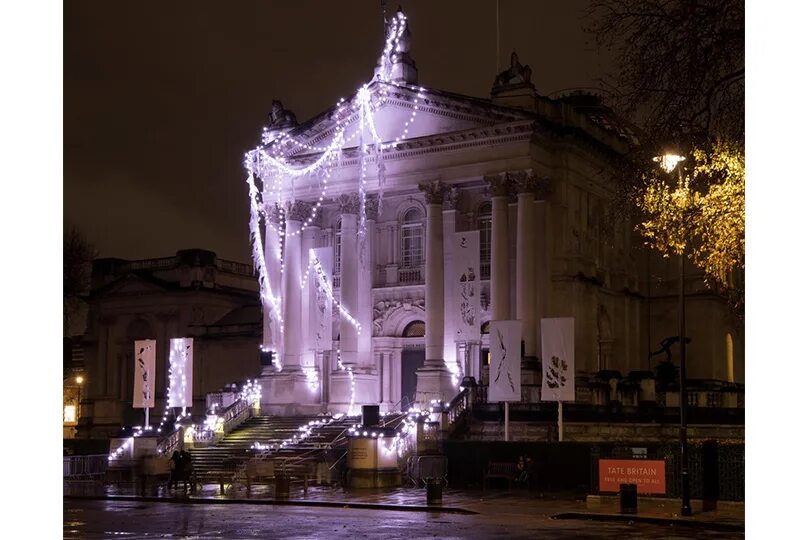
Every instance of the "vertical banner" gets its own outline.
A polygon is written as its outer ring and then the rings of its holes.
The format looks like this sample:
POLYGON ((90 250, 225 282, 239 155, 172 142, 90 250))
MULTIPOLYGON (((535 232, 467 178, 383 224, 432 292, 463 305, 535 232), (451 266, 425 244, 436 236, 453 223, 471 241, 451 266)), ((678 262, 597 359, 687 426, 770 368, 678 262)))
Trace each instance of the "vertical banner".
POLYGON ((134 348, 134 376, 133 399, 133 408, 150 408, 154 407, 155 365, 156 340, 136 340, 134 348))
POLYGON ((450 322, 454 327, 454 334, 456 341, 476 341, 480 339, 480 308, 481 310, 479 281, 480 267, 480 230, 455 233, 453 240, 452 258, 453 262, 453 280, 454 286, 452 303, 454 316, 450 322))
POLYGON ((543 376, 541 392, 541 401, 575 401, 575 363, 574 318, 542 318, 541 323, 543 376))
POLYGON ((193 338, 171 338, 170 343, 169 370, 168 376, 169 382, 169 407, 191 407, 193 403, 193 338))
POLYGON ((521 322, 513 320, 504 320, 502 321, 490 321, 490 350, 491 356, 489 376, 488 402, 521 401, 521 373, 520 369, 521 361, 521 322))
POLYGON ((332 350, 332 302, 330 296, 332 284, 333 260, 333 247, 310 249, 310 256, 312 264, 313 277, 310 281, 310 292, 309 296, 310 306, 310 327, 314 334, 315 351, 332 350))

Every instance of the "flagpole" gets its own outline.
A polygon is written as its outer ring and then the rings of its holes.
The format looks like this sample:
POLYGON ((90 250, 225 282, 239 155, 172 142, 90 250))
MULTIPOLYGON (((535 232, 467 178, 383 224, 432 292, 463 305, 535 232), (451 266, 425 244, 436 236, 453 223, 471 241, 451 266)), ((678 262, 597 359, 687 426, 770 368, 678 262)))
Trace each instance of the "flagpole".
POLYGON ((558 401, 558 442, 563 442, 563 406, 562 401, 558 401))
POLYGON ((509 442, 509 403, 510 402, 506 401, 504 402, 505 408, 505 428, 504 432, 505 442, 509 442))

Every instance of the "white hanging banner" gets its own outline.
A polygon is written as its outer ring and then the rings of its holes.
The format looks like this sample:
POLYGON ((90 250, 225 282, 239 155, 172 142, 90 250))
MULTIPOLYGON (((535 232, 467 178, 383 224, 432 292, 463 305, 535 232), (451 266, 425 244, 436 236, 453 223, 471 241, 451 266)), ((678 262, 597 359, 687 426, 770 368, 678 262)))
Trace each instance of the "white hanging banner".
POLYGON ((541 394, 541 401, 575 401, 575 349, 574 318, 542 318, 541 323, 541 332, 543 372, 541 394))
POLYGON ((456 341, 476 341, 480 339, 480 311, 481 307, 480 298, 480 231, 459 232, 454 234, 452 255, 453 259, 453 280, 454 286, 452 302, 454 316, 450 322, 454 325, 454 335, 456 341))
POLYGON ((170 343, 169 368, 168 376, 169 382, 169 407, 192 407, 193 401, 193 338, 171 338, 170 343))
POLYGON ((520 368, 521 362, 521 322, 513 320, 490 321, 490 364, 488 398, 488 402, 521 401, 521 372, 520 368))
POLYGON ((155 406, 154 398, 155 378, 155 364, 156 340, 136 340, 134 346, 134 376, 133 399, 133 408, 151 408, 155 406))
POLYGON ((310 327, 314 333, 314 343, 316 351, 332 350, 332 302, 326 288, 332 288, 333 257, 333 248, 329 247, 310 249, 310 256, 312 263, 312 277, 309 281, 310 285, 309 297, 310 305, 310 327))

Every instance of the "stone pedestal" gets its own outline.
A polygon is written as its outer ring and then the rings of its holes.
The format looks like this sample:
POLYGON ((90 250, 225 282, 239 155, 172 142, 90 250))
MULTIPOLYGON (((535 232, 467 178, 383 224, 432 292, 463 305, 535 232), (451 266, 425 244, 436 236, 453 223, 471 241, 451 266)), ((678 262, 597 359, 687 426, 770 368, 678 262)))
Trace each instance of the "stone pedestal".
MULTIPOLYGON (((318 387, 313 388, 305 374, 299 369, 285 369, 260 378, 259 383, 262 388, 261 410, 263 414, 282 415, 286 416, 315 414, 325 412, 325 408, 321 403, 321 393, 318 387)), ((319 379, 322 374, 318 373, 319 379)))

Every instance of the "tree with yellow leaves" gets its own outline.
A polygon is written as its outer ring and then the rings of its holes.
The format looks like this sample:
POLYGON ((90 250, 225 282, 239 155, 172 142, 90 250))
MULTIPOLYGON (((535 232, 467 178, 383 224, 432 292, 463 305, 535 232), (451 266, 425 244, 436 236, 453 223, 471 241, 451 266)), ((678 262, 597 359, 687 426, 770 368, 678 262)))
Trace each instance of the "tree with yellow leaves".
POLYGON ((670 166, 670 171, 677 168, 678 180, 673 188, 660 171, 647 174, 636 202, 644 217, 638 228, 648 245, 662 253, 664 257, 683 254, 704 272, 706 284, 729 297, 736 312, 741 315, 743 304, 741 283, 733 279, 735 271, 744 269, 745 226, 745 162, 743 149, 733 143, 720 141, 715 143, 708 151, 698 148, 691 152, 692 167, 680 165, 670 166))

